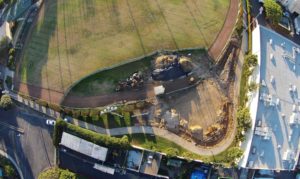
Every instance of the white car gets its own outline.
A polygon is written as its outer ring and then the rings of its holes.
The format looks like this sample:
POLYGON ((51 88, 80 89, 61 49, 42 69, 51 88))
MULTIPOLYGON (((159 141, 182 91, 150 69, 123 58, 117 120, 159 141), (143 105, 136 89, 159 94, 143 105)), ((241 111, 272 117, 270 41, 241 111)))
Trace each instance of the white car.
POLYGON ((56 122, 55 120, 48 120, 50 119, 46 120, 46 124, 49 125, 54 126, 56 122))
POLYGON ((299 16, 295 18, 294 21, 294 25, 296 34, 299 35, 300 33, 300 17, 299 16))

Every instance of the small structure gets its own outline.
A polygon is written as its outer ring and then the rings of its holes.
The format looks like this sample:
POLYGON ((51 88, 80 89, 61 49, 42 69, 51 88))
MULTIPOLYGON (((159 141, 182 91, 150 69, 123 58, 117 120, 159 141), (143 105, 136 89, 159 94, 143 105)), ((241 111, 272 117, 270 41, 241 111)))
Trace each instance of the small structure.
POLYGON ((113 168, 102 165, 100 165, 96 163, 95 163, 93 167, 93 168, 102 172, 107 173, 113 175, 114 175, 115 169, 113 168))
POLYGON ((180 160, 173 159, 169 159, 167 162, 167 166, 176 167, 176 168, 180 168, 182 164, 182 161, 180 160))
POLYGON ((126 159, 126 164, 127 168, 131 170, 138 171, 140 170, 141 163, 142 161, 143 155, 142 151, 138 150, 129 150, 128 152, 127 161, 126 159))
POLYGON ((195 126, 191 126, 190 129, 193 139, 194 138, 198 140, 203 140, 203 128, 201 126, 197 125, 195 126))
POLYGON ((179 116, 176 112, 176 110, 172 109, 170 113, 170 111, 167 111, 163 117, 163 122, 167 123, 166 124, 166 128, 171 131, 178 133, 179 131, 180 120, 179 116))
POLYGON ((78 137, 65 132, 63 132, 62 138, 60 144, 61 145, 66 147, 70 149, 80 153, 86 155, 90 157, 101 161, 105 161, 107 155, 108 149, 95 144, 85 140, 78 137))
POLYGON ((9 24, 7 21, 5 21, 0 28, 0 43, 3 39, 7 38, 5 39, 8 40, 9 43, 12 39, 12 35, 9 24))
POLYGON ((164 94, 165 92, 165 87, 161 85, 159 86, 154 87, 154 92, 156 96, 160 96, 164 94))

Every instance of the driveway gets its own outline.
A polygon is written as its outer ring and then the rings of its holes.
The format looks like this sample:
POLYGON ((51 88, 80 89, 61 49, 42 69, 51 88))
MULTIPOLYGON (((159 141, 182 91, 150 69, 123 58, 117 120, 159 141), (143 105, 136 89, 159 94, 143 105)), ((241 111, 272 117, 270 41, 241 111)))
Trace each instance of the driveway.
POLYGON ((39 114, 29 109, 25 110, 18 107, 14 107, 13 109, 6 111, 0 109, 0 149, 5 151, 14 159, 21 169, 22 172, 25 179, 30 179, 37 178, 38 174, 44 169, 49 167, 54 164, 54 148, 52 144, 51 133, 52 129, 45 125, 45 119, 40 117, 39 118, 39 114), (14 127, 24 130, 23 134, 17 131, 14 127), (7 125, 3 125, 4 122, 7 125))

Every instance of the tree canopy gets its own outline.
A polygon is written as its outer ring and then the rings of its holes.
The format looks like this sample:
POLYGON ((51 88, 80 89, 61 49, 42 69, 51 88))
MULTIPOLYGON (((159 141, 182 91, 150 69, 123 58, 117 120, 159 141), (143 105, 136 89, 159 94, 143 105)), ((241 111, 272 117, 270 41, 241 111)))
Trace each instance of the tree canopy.
POLYGON ((38 179, 77 179, 79 178, 75 173, 68 171, 70 170, 65 170, 55 167, 49 169, 45 171, 44 171, 39 174, 38 179))
POLYGON ((6 94, 5 93, 2 97, 1 95, 0 105, 2 108, 7 109, 12 106, 12 101, 10 96, 6 94))
POLYGON ((280 20, 283 14, 283 12, 281 7, 278 3, 277 4, 275 0, 264 0, 264 6, 265 8, 266 16, 271 22, 271 23, 275 24, 279 23, 280 20))

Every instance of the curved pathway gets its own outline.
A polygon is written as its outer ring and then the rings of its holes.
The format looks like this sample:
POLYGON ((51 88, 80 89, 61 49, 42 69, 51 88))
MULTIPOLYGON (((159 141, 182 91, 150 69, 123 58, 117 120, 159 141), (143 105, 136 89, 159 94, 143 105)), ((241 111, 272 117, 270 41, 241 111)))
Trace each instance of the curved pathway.
POLYGON ((88 129, 94 131, 98 133, 104 134, 112 136, 117 136, 129 134, 137 134, 141 133, 146 134, 153 134, 162 137, 171 141, 191 152, 201 155, 206 156, 210 156, 218 154, 225 150, 226 150, 226 148, 230 146, 231 142, 226 143, 223 145, 219 145, 213 148, 209 147, 206 148, 200 147, 195 146, 195 144, 184 139, 179 136, 164 129, 159 128, 155 127, 145 126, 141 126, 123 127, 119 128, 105 129, 101 127, 79 120, 73 118, 70 122, 83 128, 88 129))

